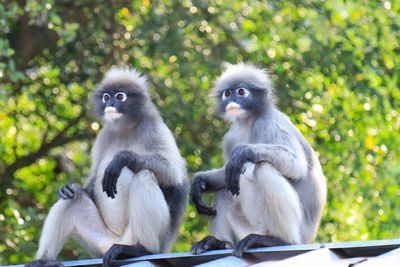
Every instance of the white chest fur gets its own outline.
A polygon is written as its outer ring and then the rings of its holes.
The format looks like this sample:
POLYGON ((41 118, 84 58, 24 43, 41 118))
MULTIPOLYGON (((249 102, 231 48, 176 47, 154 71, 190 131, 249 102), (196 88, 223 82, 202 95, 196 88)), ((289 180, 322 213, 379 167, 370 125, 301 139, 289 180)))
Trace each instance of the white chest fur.
POLYGON ((111 161, 112 157, 104 158, 99 165, 96 177, 95 188, 96 193, 95 194, 96 198, 95 200, 101 214, 106 224, 112 231, 118 235, 122 235, 122 234, 128 223, 129 217, 128 207, 129 199, 129 195, 130 185, 134 177, 134 173, 127 168, 123 168, 119 177, 117 181, 117 193, 114 199, 108 197, 106 193, 103 191, 102 184, 102 180, 104 176, 104 172, 108 165, 111 161))

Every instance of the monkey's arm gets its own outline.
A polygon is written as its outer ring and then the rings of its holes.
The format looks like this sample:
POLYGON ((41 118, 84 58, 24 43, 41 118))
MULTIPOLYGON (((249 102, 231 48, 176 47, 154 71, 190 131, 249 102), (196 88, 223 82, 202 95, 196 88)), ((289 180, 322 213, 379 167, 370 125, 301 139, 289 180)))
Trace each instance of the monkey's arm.
POLYGON ((214 208, 206 206, 202 201, 202 194, 205 192, 214 192, 226 186, 225 172, 225 168, 216 169, 207 171, 198 172, 194 175, 192 187, 192 193, 191 198, 199 214, 203 214, 211 216, 216 215, 216 211, 214 208))
POLYGON ((127 167, 135 173, 145 169, 152 171, 158 180, 161 178, 165 185, 173 185, 173 179, 176 175, 172 166, 167 159, 158 154, 148 155, 139 155, 133 152, 129 151, 121 151, 116 154, 106 169, 104 175, 102 182, 103 190, 107 195, 109 197, 114 198, 117 193, 116 188, 117 180, 120 175, 122 168, 127 167))
POLYGON ((239 195, 239 178, 242 171, 243 164, 246 162, 251 162, 255 163, 262 162, 268 162, 272 165, 287 178, 297 180, 307 175, 308 167, 307 160, 301 148, 295 147, 296 152, 287 146, 272 144, 248 144, 244 145, 240 145, 233 150, 231 157, 226 167, 226 181, 228 189, 233 195, 239 195))

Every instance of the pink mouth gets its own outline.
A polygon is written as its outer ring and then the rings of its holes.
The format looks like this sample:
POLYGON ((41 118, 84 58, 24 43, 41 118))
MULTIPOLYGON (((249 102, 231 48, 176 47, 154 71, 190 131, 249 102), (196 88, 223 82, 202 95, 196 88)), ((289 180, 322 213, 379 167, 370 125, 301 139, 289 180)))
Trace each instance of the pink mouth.
POLYGON ((241 106, 235 103, 229 103, 226 107, 226 112, 233 115, 238 114, 242 111, 241 107, 239 107, 241 106))
POLYGON ((107 121, 113 121, 121 117, 124 114, 117 112, 117 110, 115 108, 111 107, 107 107, 105 110, 105 114, 104 116, 107 121))

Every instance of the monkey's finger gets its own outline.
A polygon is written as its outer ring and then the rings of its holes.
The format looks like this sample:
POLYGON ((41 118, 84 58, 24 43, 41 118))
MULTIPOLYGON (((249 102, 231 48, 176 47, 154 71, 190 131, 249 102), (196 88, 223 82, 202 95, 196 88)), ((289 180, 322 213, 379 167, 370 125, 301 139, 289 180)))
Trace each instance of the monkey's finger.
POLYGON ((102 181, 102 186, 103 192, 106 192, 107 184, 106 173, 105 171, 102 181))
POLYGON ((107 177, 105 173, 102 183, 103 192, 105 192, 109 198, 108 186, 107 177))
POLYGON ((199 207, 198 211, 200 215, 201 214, 209 216, 215 216, 217 213, 215 209, 213 208, 208 207, 204 206, 203 207, 199 207))
POLYGON ((113 196, 112 185, 112 174, 110 169, 108 167, 106 171, 107 173, 107 191, 111 198, 113 196))
POLYGON ((104 179, 103 177, 104 184, 103 188, 105 191, 108 197, 113 198, 114 198, 113 190, 111 189, 112 187, 112 174, 110 168, 108 168, 105 170, 104 179))
POLYGON ((199 214, 203 214, 205 215, 212 216, 216 215, 216 211, 214 208, 210 207, 209 207, 205 204, 203 202, 201 198, 201 194, 193 193, 192 197, 192 201, 195 205, 196 209, 199 214))
POLYGON ((218 249, 224 249, 229 247, 230 245, 228 242, 219 240, 213 236, 207 236, 202 240, 196 243, 192 246, 192 254, 199 254, 206 251, 218 249))
POLYGON ((103 258, 103 266, 106 267, 111 267, 115 259, 120 255, 122 251, 121 247, 117 246, 118 245, 113 245, 106 253, 104 257, 103 258))
POLYGON ((113 176, 112 183, 112 189, 111 187, 113 194, 117 194, 117 185, 118 175, 114 174, 113 176))
POLYGON ((213 237, 210 238, 206 238, 206 239, 203 245, 203 248, 208 251, 209 250, 218 249, 220 244, 219 245, 220 241, 213 237))
POLYGON ((115 198, 115 194, 113 189, 112 186, 108 189, 109 191, 110 196, 113 200, 115 198))
POLYGON ((74 192, 73 185, 74 184, 66 184, 64 188, 65 188, 69 191, 74 192))
POLYGON ((71 186, 72 185, 67 185, 62 189, 64 189, 63 191, 68 198, 72 199, 74 196, 74 191, 71 186))
POLYGON ((227 176, 226 181, 226 186, 229 192, 231 192, 233 195, 233 180, 232 173, 230 172, 226 174, 230 176, 227 176))
POLYGON ((109 261, 110 257, 110 252, 112 248, 112 246, 106 253, 103 258, 103 267, 110 267, 112 266, 110 260, 109 261))
POLYGON ((197 242, 192 245, 191 249, 191 253, 194 254, 199 254, 203 252, 201 248, 203 246, 199 243, 203 242, 203 240, 198 242, 197 242))
POLYGON ((242 167, 236 166, 235 166, 231 168, 230 175, 230 190, 233 195, 237 195, 238 194, 239 186, 239 182, 240 172, 242 167))
POLYGON ((109 184, 105 185, 104 189, 103 187, 103 192, 105 192, 107 196, 107 197, 114 198, 112 192, 111 190, 110 192, 110 189, 108 185, 109 184))
POLYGON ((242 250, 245 250, 241 247, 242 248, 235 248, 233 254, 234 256, 238 257, 242 257, 244 251, 242 250))
POLYGON ((69 196, 67 192, 64 188, 61 188, 58 192, 58 196, 59 200, 61 198, 67 200, 67 199, 71 199, 73 198, 69 196))
POLYGON ((74 195, 74 193, 66 190, 63 190, 62 193, 63 199, 73 199, 74 195))
POLYGON ((241 168, 236 168, 233 174, 232 185, 233 194, 235 195, 239 195, 240 189, 240 174, 241 168))
POLYGON ((63 189, 59 189, 58 194, 58 199, 62 199, 60 198, 64 199, 68 199, 67 198, 62 190, 63 189))
POLYGON ((204 183, 200 182, 199 183, 199 179, 195 179, 195 182, 193 183, 192 190, 191 198, 194 203, 198 201, 201 201, 201 197, 203 192, 206 188, 206 185, 204 183))
POLYGON ((234 172, 229 175, 231 175, 228 180, 227 188, 229 192, 233 195, 239 195, 239 176, 237 172, 234 172))
POLYGON ((228 191, 230 191, 232 186, 232 174, 230 169, 229 166, 227 166, 226 171, 226 184, 228 191))
POLYGON ((245 252, 251 247, 255 244, 257 243, 257 237, 254 236, 254 235, 250 235, 241 240, 235 248, 233 254, 237 257, 242 257, 243 253, 244 252, 245 252))
POLYGON ((204 247, 206 241, 208 237, 207 237, 202 240, 192 245, 192 246, 191 250, 192 254, 200 254, 206 251, 207 251, 204 247))
POLYGON ((204 204, 200 202, 196 204, 196 208, 199 214, 207 215, 210 216, 214 216, 216 215, 216 211, 215 208, 209 207, 204 204))

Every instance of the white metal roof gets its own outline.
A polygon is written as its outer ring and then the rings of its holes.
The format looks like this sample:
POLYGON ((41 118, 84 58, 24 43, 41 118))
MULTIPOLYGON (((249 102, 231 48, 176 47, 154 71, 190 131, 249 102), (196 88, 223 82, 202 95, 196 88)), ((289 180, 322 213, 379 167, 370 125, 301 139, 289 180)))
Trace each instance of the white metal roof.
MULTIPOLYGON (((135 267, 148 267, 155 266, 159 267, 176 266, 180 267, 189 266, 209 267, 210 266, 230 266, 234 267, 238 266, 248 266, 259 267, 263 266, 272 267, 299 267, 304 266, 311 267, 315 266, 330 267, 346 267, 350 266, 361 267, 400 267, 400 239, 393 239, 389 240, 363 241, 336 243, 282 246, 263 248, 254 248, 243 254, 243 258, 237 258, 232 255, 232 249, 210 251, 199 255, 193 255, 189 252, 157 254, 120 260, 116 261, 116 266, 135 267)), ((87 260, 63 261, 63 265, 72 267, 87 266, 95 267, 102 265, 102 259, 85 259, 87 260)), ((15 265, 12 267, 21 267, 24 265, 15 265)))

